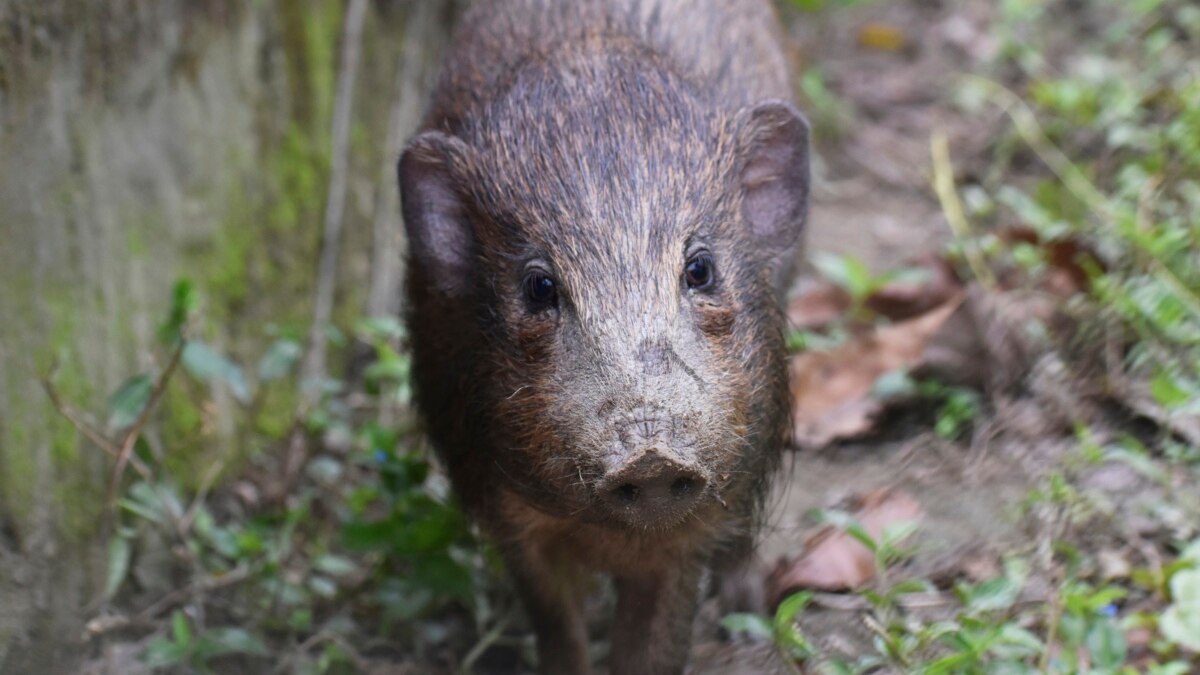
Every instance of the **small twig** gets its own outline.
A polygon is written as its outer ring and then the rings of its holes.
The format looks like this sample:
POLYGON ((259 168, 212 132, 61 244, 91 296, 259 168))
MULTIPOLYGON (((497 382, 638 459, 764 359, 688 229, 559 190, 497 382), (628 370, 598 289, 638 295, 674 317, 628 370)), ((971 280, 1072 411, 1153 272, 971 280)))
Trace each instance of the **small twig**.
POLYGON ((483 636, 479 640, 464 657, 459 667, 459 673, 463 675, 469 675, 474 664, 483 654, 491 646, 500 638, 512 619, 511 611, 503 617, 483 636))
POLYGON ((165 610, 190 597, 194 597, 240 583, 249 578, 260 569, 261 565, 240 565, 228 573, 217 577, 209 576, 184 588, 174 590, 153 603, 138 613, 131 621, 151 621, 165 610))
MULTIPOLYGON (((370 672, 370 665, 366 659, 362 657, 358 650, 351 645, 341 636, 326 630, 322 630, 312 635, 295 648, 301 655, 322 642, 333 642, 341 648, 354 664, 356 672, 370 672)), ((279 662, 271 672, 277 674, 292 672, 289 668, 293 665, 288 658, 279 662)))
POLYGON ((183 526, 189 529, 199 508, 203 503, 208 493, 215 481, 217 477, 223 469, 225 464, 224 460, 219 460, 211 465, 201 480, 197 493, 181 519, 183 526))
POLYGON ((1045 643, 1045 648, 1039 659, 1039 665, 1038 670, 1041 672, 1050 672, 1048 668, 1052 649, 1058 638, 1058 626, 1061 619, 1063 608, 1063 601, 1061 593, 1054 593, 1052 598, 1050 606, 1049 622, 1047 628, 1047 637, 1045 643))
POLYGON ((372 316, 391 316, 399 312, 399 287, 403 256, 399 206, 397 202, 396 177, 396 162, 404 139, 421 115, 422 77, 427 68, 429 32, 440 30, 433 3, 412 3, 402 38, 403 48, 396 67, 397 73, 379 176, 373 225, 374 246, 366 312, 372 316))
MULTIPOLYGON (((119 457, 120 449, 78 411, 62 400, 60 394, 50 379, 53 375, 48 375, 40 380, 43 388, 57 412, 70 422, 74 427, 96 446, 115 459, 119 457)), ((145 480, 150 477, 149 469, 135 456, 131 458, 130 464, 145 480)))
POLYGON ((157 377, 145 404, 135 421, 126 431, 119 442, 113 442, 63 400, 50 379, 53 371, 42 379, 42 385, 56 410, 66 418, 78 431, 116 460, 110 481, 106 503, 108 507, 102 528, 105 533, 111 532, 117 494, 126 467, 131 466, 156 496, 163 513, 169 521, 189 561, 194 567, 198 563, 187 545, 190 518, 186 523, 183 514, 176 511, 149 469, 133 452, 136 443, 156 406, 164 394, 170 379, 181 361, 182 354, 187 342, 182 336, 166 367, 157 377))
POLYGON ((943 212, 953 234, 962 243, 967 262, 975 277, 985 289, 990 290, 995 287, 995 278, 984 260, 979 248, 971 236, 971 228, 955 188, 953 170, 946 136, 938 131, 931 138, 931 157, 933 173, 933 185, 943 212))
POLYGON ((181 337, 178 344, 166 366, 156 379, 146 403, 134 422, 125 433, 119 445, 116 462, 110 480, 106 502, 111 507, 115 502, 115 497, 126 467, 133 455, 133 450, 143 429, 164 393, 171 377, 178 366, 187 343, 186 339, 181 337))
POLYGON ((302 380, 308 382, 325 375, 325 343, 323 331, 331 316, 337 269, 337 261, 347 188, 348 154, 354 87, 358 69, 361 35, 368 4, 367 0, 351 0, 345 20, 342 45, 341 66, 338 77, 332 129, 332 147, 330 180, 325 212, 312 321, 310 329, 308 351, 302 372, 302 380))

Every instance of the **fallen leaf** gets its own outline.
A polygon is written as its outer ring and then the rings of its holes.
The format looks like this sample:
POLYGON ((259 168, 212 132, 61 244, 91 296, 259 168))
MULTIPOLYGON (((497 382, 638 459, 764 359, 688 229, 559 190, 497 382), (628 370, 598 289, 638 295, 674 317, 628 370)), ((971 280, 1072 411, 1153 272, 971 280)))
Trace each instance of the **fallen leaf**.
POLYGON ((852 305, 852 300, 848 292, 834 284, 826 282, 817 282, 802 291, 789 302, 787 314, 791 327, 800 330, 814 330, 827 326, 846 313, 852 305))
POLYGON ((999 577, 1002 573, 1001 562, 998 556, 993 551, 983 551, 967 555, 960 563, 962 574, 972 581, 978 583, 999 577))
POLYGON ((1101 549, 1097 555, 1097 559, 1102 579, 1106 581, 1128 578, 1132 571, 1132 566, 1128 559, 1128 552, 1109 549, 1101 549))
MULTIPOLYGON (((1017 226, 1002 229, 999 233, 1000 240, 1010 245, 1023 244, 1037 248, 1046 264, 1046 269, 1036 284, 1040 289, 1064 298, 1087 290, 1090 286, 1089 268, 1104 271, 1105 265, 1095 250, 1075 238, 1044 239, 1032 228, 1017 226)), ((1005 281, 1006 287, 1014 288, 1024 284, 1025 273, 1013 271, 1005 281)))
POLYGON ((963 301, 963 294, 959 293, 940 306, 915 318, 880 328, 858 337, 831 351, 801 353, 792 358, 790 373, 794 406, 794 441, 800 447, 819 447, 837 439, 864 433, 870 429, 872 419, 882 408, 882 403, 870 394, 876 381, 884 373, 916 366, 930 338, 963 301))
POLYGON ((902 30, 895 26, 879 23, 868 23, 860 28, 858 36, 860 45, 868 48, 886 51, 898 51, 905 47, 907 40, 902 30))
POLYGON ((1037 350, 1037 345, 1031 340, 1030 323, 1035 321, 1045 324, 1054 317, 1060 303, 1057 299, 1036 291, 989 292, 975 284, 967 286, 965 299, 935 334, 931 336, 919 360, 918 374, 951 384, 993 391, 1008 391, 1023 380, 1037 350))
MULTIPOLYGON (((773 606, 792 593, 805 588, 827 591, 843 591, 860 587, 876 575, 874 554, 864 545, 845 531, 830 525, 824 525, 808 538, 803 551, 795 560, 781 559, 767 581, 767 592, 773 606)), ((922 516, 920 505, 910 494, 896 490, 877 490, 861 498, 853 514, 855 520, 872 539, 879 540, 888 528, 900 524, 918 522, 922 516)))
POLYGON ((940 256, 927 256, 910 262, 906 267, 907 274, 899 274, 891 281, 869 296, 865 302, 867 308, 893 321, 910 319, 932 310, 950 300, 962 290, 963 284, 950 263, 940 256))

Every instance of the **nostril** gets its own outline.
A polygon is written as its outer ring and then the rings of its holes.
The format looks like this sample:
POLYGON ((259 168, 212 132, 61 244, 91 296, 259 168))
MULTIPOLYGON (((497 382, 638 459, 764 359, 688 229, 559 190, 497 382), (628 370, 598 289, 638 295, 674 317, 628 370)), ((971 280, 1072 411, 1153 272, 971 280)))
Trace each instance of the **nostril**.
POLYGON ((613 493, 619 501, 630 504, 636 501, 640 495, 641 489, 637 486, 630 483, 626 483, 615 489, 613 493))
POLYGON ((676 498, 681 498, 690 495, 696 488, 696 483, 691 477, 679 477, 671 484, 670 489, 671 495, 676 498))

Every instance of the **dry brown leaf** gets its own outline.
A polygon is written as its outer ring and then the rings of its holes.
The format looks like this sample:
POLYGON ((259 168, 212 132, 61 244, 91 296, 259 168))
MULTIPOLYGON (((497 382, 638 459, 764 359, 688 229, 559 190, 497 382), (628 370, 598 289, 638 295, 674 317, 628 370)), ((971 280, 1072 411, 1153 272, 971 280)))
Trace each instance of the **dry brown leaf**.
POLYGON ((814 284, 791 300, 788 307, 787 314, 791 327, 800 330, 813 330, 825 327, 843 315, 850 309, 852 302, 851 296, 841 287, 825 282, 820 282, 814 284))
POLYGON ((899 278, 887 284, 867 298, 865 304, 867 308, 893 321, 910 319, 932 310, 948 301, 962 290, 963 285, 950 263, 941 257, 932 255, 915 260, 905 267, 909 269, 921 270, 926 273, 922 279, 915 281, 899 278))
POLYGON ((860 28, 858 37, 860 45, 868 48, 886 51, 898 51, 904 48, 907 42, 904 32, 899 27, 880 23, 868 23, 860 28))
POLYGON ((998 577, 1002 574, 1001 561, 998 555, 991 551, 985 550, 967 555, 960 563, 961 573, 973 582, 978 583, 998 577))
POLYGON ((902 368, 912 368, 917 364, 930 338, 963 301, 963 294, 959 293, 942 305, 918 317, 881 328, 858 337, 832 351, 800 353, 792 359, 790 373, 794 407, 794 441, 800 447, 820 447, 836 439, 862 434, 870 429, 872 420, 883 405, 870 395, 875 382, 882 374, 902 368))
MULTIPOLYGON (((1020 226, 1005 228, 999 232, 1000 239, 1011 246, 1018 244, 1025 244, 1039 248, 1047 267, 1041 278, 1037 280, 1037 287, 1056 296, 1066 298, 1087 290, 1090 286, 1089 268, 1104 270, 1105 266, 1096 251, 1076 238, 1044 239, 1031 228, 1020 226)), ((1015 288, 1028 283, 1024 273, 1013 269, 1004 280, 1006 287, 1015 288)))
POLYGON ((989 292, 973 283, 966 290, 965 300, 929 341, 920 359, 919 373, 952 384, 996 391, 1010 389, 1023 380, 1038 348, 1029 338, 1028 325, 1030 321, 1048 322, 1059 306, 1058 300, 1044 293, 1023 291, 989 292))
MULTIPOLYGON (((804 589, 840 591, 858 588, 873 578, 875 574, 874 554, 861 543, 845 532, 832 526, 824 526, 807 539, 804 552, 793 561, 781 559, 768 580, 768 596, 775 605, 789 594, 804 589)), ((872 538, 878 540, 887 528, 898 524, 918 522, 922 516, 920 505, 910 494, 896 490, 878 490, 863 497, 854 513, 855 519, 872 538)))
MULTIPOLYGON (((870 295, 864 302, 866 308, 879 315, 894 321, 910 319, 925 313, 946 302, 964 288, 951 264, 942 257, 930 255, 912 261, 905 266, 907 270, 920 270, 926 273, 919 278, 909 274, 895 279, 870 295)), ((823 280, 810 281, 789 303, 787 314, 790 325, 798 330, 819 330, 828 326, 851 310, 854 300, 844 288, 823 280)))

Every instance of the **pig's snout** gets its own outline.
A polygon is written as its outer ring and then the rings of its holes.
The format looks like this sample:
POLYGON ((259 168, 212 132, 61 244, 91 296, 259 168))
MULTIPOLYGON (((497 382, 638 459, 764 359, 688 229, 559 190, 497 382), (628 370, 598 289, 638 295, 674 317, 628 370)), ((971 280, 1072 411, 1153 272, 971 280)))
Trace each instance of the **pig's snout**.
POLYGON ((704 471, 697 464, 679 457, 667 450, 652 447, 639 452, 606 474, 599 487, 599 496, 613 514, 630 525, 647 528, 676 525, 691 511, 704 493, 708 481, 704 471))

